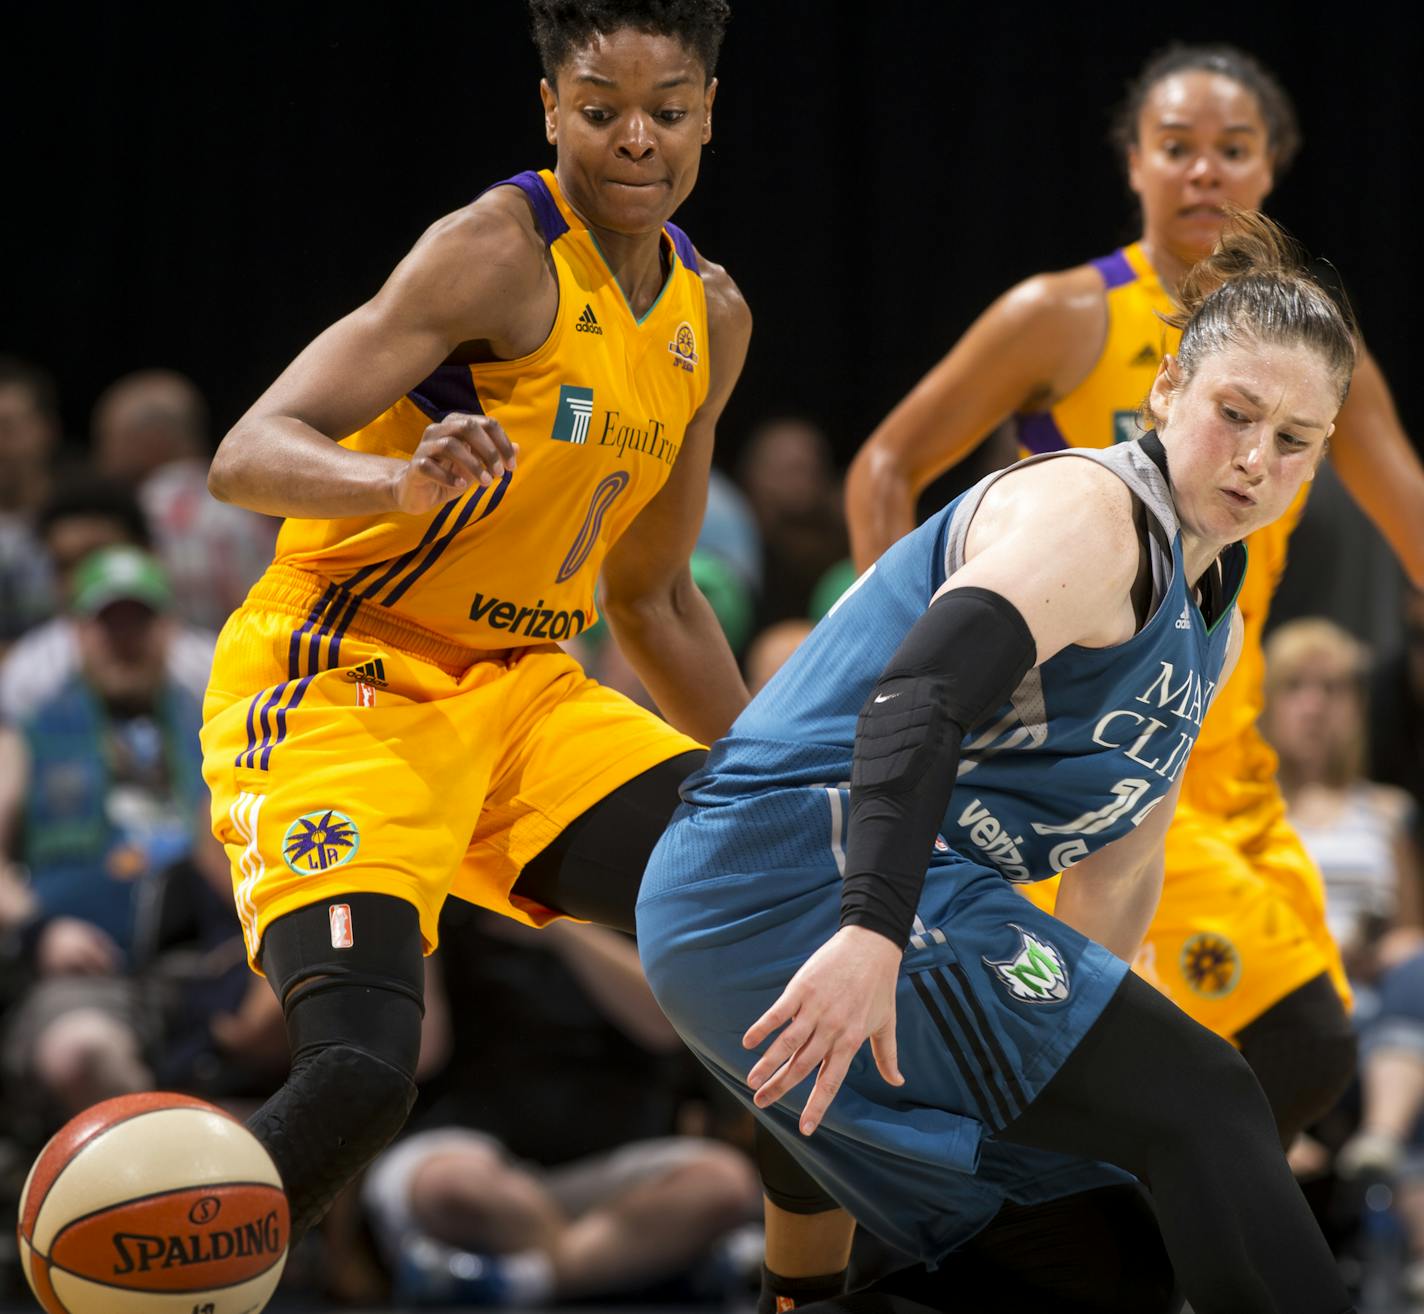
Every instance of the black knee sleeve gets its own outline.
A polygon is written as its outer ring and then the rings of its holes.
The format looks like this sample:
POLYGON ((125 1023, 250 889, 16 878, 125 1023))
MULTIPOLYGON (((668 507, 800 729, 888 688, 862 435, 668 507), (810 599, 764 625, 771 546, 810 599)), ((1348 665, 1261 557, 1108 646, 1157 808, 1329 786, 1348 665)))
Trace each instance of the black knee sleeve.
POLYGON ((759 1120, 754 1125, 754 1149, 764 1193, 777 1207, 789 1213, 805 1215, 824 1213, 839 1208, 837 1202, 820 1186, 759 1120))
POLYGON ((1354 1077, 1357 1057, 1356 1037, 1348 1017, 1328 975, 1322 973, 1278 1002, 1242 1030, 1237 1037, 1243 1055, 1266 1093, 1284 1146, 1288 1147, 1300 1132, 1326 1114, 1337 1103, 1354 1077))
POLYGON ((247 1123, 275 1160, 290 1202, 293 1242, 323 1216, 338 1193, 399 1132, 416 1098, 414 1074, 419 1051, 423 994, 423 947, 416 910, 404 901, 382 895, 352 894, 330 902, 348 905, 350 948, 334 949, 329 904, 313 905, 278 920, 265 933, 261 962, 284 1007, 293 1057, 286 1083, 247 1123))

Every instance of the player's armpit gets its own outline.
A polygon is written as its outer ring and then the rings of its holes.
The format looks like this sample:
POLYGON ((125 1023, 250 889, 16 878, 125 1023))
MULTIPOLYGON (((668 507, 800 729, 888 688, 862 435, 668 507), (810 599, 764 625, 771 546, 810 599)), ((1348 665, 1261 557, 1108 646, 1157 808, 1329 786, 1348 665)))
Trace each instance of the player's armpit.
POLYGON ((267 514, 315 518, 376 513, 392 509, 390 485, 402 461, 341 448, 333 442, 369 423, 444 363, 461 343, 482 342, 494 354, 522 354, 540 345, 557 307, 557 289, 545 263, 541 242, 522 199, 500 198, 498 189, 480 202, 433 225, 373 298, 318 335, 278 377, 223 439, 209 474, 209 488, 217 497, 267 514))

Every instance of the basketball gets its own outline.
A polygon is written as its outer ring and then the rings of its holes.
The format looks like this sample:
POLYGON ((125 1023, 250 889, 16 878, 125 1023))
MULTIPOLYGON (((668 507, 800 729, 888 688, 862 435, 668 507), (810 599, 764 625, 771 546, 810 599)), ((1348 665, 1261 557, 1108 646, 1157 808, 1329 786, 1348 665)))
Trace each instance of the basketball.
POLYGON ((29 1173, 20 1202, 18 1231, 22 1265, 29 1284, 47 1314, 253 1314, 265 1306, 284 1268, 289 1230, 288 1205, 275 1167, 263 1146, 240 1123, 213 1105, 184 1096, 154 1091, 106 1100, 75 1117, 49 1141, 29 1173))

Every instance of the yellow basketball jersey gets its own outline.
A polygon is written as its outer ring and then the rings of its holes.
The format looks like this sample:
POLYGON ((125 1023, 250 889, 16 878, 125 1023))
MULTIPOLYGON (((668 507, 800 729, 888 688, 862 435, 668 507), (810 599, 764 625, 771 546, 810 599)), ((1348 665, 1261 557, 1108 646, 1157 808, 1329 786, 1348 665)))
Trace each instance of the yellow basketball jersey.
POLYGON ((1132 245, 1092 262, 1103 280, 1108 313, 1108 328, 1103 350, 1091 373, 1068 395, 1046 411, 1017 416, 1019 440, 1027 455, 1071 446, 1103 448, 1141 436, 1138 413, 1150 390, 1163 354, 1176 350, 1181 334, 1160 318, 1176 309, 1138 243, 1132 245))
POLYGON ((686 235, 669 223, 662 234, 667 277, 657 301, 641 318, 634 316, 593 235, 562 198, 554 173, 525 172, 495 186, 517 186, 528 199, 557 271, 559 302, 554 324, 541 347, 519 360, 443 366, 368 425, 341 441, 349 449, 409 458, 429 424, 457 411, 496 418, 519 448, 516 470, 487 488, 476 486, 431 514, 286 520, 279 535, 276 562, 328 580, 327 597, 307 627, 312 643, 339 632, 361 601, 469 648, 504 649, 573 637, 596 621, 594 588, 605 552, 664 483, 679 453, 687 425, 706 397, 709 371, 706 303, 695 252, 686 235))
MULTIPOLYGON (((1151 387, 1162 355, 1176 350, 1181 334, 1160 318, 1176 309, 1139 243, 1092 262, 1103 279, 1108 311, 1108 330, 1103 352, 1087 378, 1048 411, 1017 416, 1020 443, 1029 452, 1051 451, 1069 446, 1104 447, 1140 436, 1137 414, 1151 387)), ((1276 756, 1255 728, 1264 699, 1264 658, 1261 641, 1270 601, 1285 565, 1288 539, 1303 509, 1308 484, 1282 518, 1248 537, 1249 570, 1238 599, 1245 625, 1244 647, 1234 675, 1217 696, 1201 730, 1184 779, 1182 801, 1218 816, 1236 816, 1252 808, 1263 807, 1263 826, 1281 806, 1274 782, 1276 756)))

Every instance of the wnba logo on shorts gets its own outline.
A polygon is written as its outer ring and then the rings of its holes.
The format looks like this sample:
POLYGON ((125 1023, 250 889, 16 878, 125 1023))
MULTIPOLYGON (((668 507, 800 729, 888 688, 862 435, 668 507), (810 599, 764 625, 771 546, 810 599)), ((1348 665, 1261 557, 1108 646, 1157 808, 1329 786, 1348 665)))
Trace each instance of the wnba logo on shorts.
POLYGON ((353 947, 354 942, 353 927, 350 906, 346 904, 329 905, 329 916, 332 948, 345 949, 353 947))
POLYGON ((334 810, 307 813, 294 821, 285 833, 283 845, 283 857, 288 867, 299 875, 316 874, 343 866, 353 858, 359 847, 360 838, 358 829, 348 816, 334 810))

